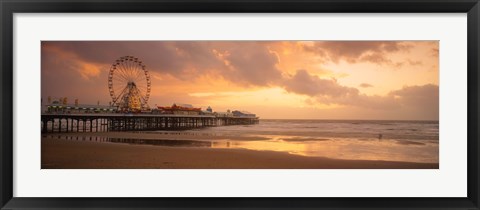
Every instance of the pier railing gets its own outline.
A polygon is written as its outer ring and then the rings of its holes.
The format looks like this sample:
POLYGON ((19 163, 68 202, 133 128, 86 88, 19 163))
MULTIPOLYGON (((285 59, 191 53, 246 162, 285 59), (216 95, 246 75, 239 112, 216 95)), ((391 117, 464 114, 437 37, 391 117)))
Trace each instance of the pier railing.
POLYGON ((242 116, 226 116, 204 115, 183 115, 161 114, 118 114, 110 113, 88 114, 50 114, 41 114, 41 127, 42 133, 57 132, 98 132, 121 131, 141 131, 164 130, 183 130, 206 127, 232 125, 240 125, 257 124, 259 121, 258 117, 242 116))

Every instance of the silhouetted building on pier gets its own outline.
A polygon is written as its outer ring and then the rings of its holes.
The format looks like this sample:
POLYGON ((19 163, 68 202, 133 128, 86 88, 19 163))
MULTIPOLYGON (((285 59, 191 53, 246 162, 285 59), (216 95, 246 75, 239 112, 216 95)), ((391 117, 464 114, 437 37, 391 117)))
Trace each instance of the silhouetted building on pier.
POLYGON ((240 111, 236 110, 232 112, 233 114, 233 116, 240 117, 256 117, 256 114, 251 113, 247 111, 240 111))
POLYGON ((184 115, 199 115, 201 111, 201 108, 196 108, 189 104, 178 104, 178 106, 175 102, 172 106, 167 107, 159 106, 158 109, 160 114, 165 114, 184 115))

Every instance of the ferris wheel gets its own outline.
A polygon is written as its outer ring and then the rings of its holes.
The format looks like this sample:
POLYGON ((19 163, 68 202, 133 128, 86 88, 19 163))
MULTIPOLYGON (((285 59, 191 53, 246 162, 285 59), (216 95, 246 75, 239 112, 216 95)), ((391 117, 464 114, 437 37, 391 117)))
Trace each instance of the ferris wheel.
POLYGON ((111 98, 112 98, 112 105, 117 106, 123 110, 140 110, 148 107, 148 101, 150 94, 151 86, 150 81, 150 77, 145 65, 138 58, 131 56, 123 56, 116 60, 112 65, 109 72, 108 81, 108 86, 111 98))

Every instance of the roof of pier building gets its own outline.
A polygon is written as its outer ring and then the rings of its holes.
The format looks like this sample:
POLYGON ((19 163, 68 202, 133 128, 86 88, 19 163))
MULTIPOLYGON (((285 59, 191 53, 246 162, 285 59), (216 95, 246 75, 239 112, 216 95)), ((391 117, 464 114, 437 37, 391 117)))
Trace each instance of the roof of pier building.
POLYGON ((256 114, 246 111, 242 111, 236 110, 232 112, 234 115, 241 116, 256 116, 256 114))
POLYGON ((211 107, 209 105, 207 109, 206 110, 206 111, 212 113, 213 111, 211 107))
POLYGON ((158 106, 158 110, 159 109, 167 111, 199 111, 197 112, 201 111, 201 108, 196 108, 189 104, 177 104, 175 103, 171 106, 158 106))

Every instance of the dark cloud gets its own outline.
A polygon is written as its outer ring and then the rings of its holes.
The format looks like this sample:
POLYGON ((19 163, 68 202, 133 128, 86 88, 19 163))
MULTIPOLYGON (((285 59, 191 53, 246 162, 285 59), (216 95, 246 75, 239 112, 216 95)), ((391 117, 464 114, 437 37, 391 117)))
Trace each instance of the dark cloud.
POLYGON ((408 64, 413 66, 417 65, 421 65, 424 63, 421 61, 416 61, 408 59, 407 62, 408 64))
POLYGON ((406 86, 399 90, 393 91, 389 94, 395 97, 399 97, 398 102, 402 107, 405 111, 405 115, 411 119, 432 119, 439 120, 439 87, 436 85, 428 84, 421 86, 406 86))
MULTIPOLYGON (((425 116, 425 119, 438 119, 439 95, 439 89, 437 85, 428 84, 421 86, 406 86, 401 89, 393 91, 384 96, 361 94, 359 90, 355 88, 343 86, 333 79, 322 79, 317 76, 311 75, 306 70, 298 70, 295 75, 286 78, 283 84, 285 89, 289 92, 311 96, 312 99, 306 100, 307 104, 312 104, 313 100, 319 103, 326 104, 334 104, 366 108, 371 109, 381 109, 386 110, 390 109, 407 110, 413 110, 413 112, 425 116)), ((364 83, 363 86, 369 86, 369 84, 364 83)))
POLYGON ((283 83, 285 89, 289 92, 312 96, 322 95, 336 98, 345 96, 350 95, 358 95, 358 91, 357 89, 339 85, 336 80, 332 79, 322 79, 316 76, 312 76, 305 70, 298 70, 295 75, 285 79, 283 83))
MULTIPOLYGON (((390 60, 386 57, 386 56, 380 53, 374 53, 370 54, 367 54, 362 56, 360 60, 363 61, 367 61, 372 63, 383 64, 391 64, 394 62, 390 60)), ((356 62, 356 59, 355 61, 352 62, 356 62)))
POLYGON ((282 78, 281 72, 277 67, 279 60, 275 53, 270 51, 265 43, 254 42, 250 42, 224 48, 227 54, 224 58, 228 63, 230 72, 221 74, 233 81, 259 86, 267 86, 274 83, 276 83, 282 78))
POLYGON ((437 85, 428 84, 421 86, 406 86, 399 90, 392 91, 388 94, 395 97, 399 97, 401 104, 407 106, 412 106, 427 107, 438 110, 439 94, 439 89, 437 85), (429 106, 433 104, 438 104, 435 106, 429 106))
POLYGON ((304 50, 314 53, 327 60, 337 63, 343 60, 350 63, 363 62, 370 62, 378 64, 396 64, 386 56, 389 53, 404 51, 408 51, 412 46, 403 42, 389 41, 327 41, 323 42, 316 42, 312 45, 304 45, 304 50))
POLYGON ((283 84, 285 89, 289 92, 311 96, 317 103, 328 104, 336 104, 362 107, 369 108, 382 108, 380 109, 395 107, 396 103, 392 100, 389 99, 393 97, 368 96, 360 93, 358 89, 341 85, 334 79, 322 79, 317 76, 311 75, 305 70, 298 70, 295 75, 291 76, 290 78, 286 78, 283 84))
POLYGON ((146 65, 148 70, 156 72, 169 74, 177 78, 186 80, 199 75, 208 74, 221 75, 226 79, 239 84, 248 85, 263 86, 281 78, 281 72, 275 67, 278 63, 278 59, 275 54, 269 51, 268 46, 268 42, 250 42, 239 45, 231 42, 220 42, 174 41, 164 41, 160 42, 156 41, 49 41, 41 43, 43 48, 55 48, 58 53, 64 53, 73 54, 79 60, 92 63, 110 65, 117 59, 122 56, 131 55, 139 58, 146 65), (227 52, 228 54, 223 57, 219 57, 217 52, 227 52))
POLYGON ((373 87, 373 85, 366 83, 361 83, 359 86, 363 88, 366 88, 373 87))
POLYGON ((129 55, 137 57, 146 65, 149 70, 166 73, 181 77, 183 72, 193 67, 192 63, 195 62, 195 68, 202 69, 209 69, 221 66, 222 62, 218 60, 208 48, 209 42, 171 42, 167 41, 163 42, 135 41, 46 41, 43 46, 56 48, 63 53, 71 53, 77 56, 82 61, 100 64, 111 64, 117 59, 123 56, 129 55))

